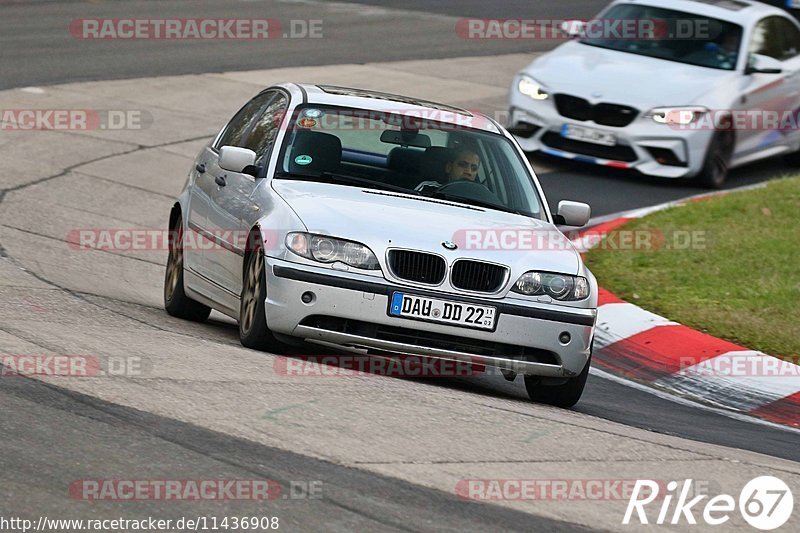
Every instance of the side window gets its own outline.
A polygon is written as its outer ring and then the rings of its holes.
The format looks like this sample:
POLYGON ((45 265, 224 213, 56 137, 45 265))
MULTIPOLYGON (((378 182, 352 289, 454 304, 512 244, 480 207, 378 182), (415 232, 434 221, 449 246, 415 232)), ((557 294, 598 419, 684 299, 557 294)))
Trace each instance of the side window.
POLYGON ((260 111, 275 95, 275 91, 267 91, 256 96, 241 108, 228 124, 215 146, 217 148, 224 146, 241 146, 241 142, 248 131, 250 124, 260 111))
POLYGON ((261 115, 254 123, 249 133, 243 141, 242 146, 255 151, 258 157, 255 164, 260 165, 274 142, 286 112, 288 101, 285 95, 281 93, 277 93, 274 99, 270 101, 266 108, 261 115))
POLYGON ((783 53, 780 46, 781 38, 777 24, 783 19, 779 17, 768 17, 758 22, 752 35, 748 50, 749 54, 758 54, 768 56, 777 59, 781 61, 783 53))
POLYGON ((787 19, 783 18, 778 18, 776 23, 781 40, 781 60, 786 60, 794 57, 800 54, 800 31, 794 23, 787 19))

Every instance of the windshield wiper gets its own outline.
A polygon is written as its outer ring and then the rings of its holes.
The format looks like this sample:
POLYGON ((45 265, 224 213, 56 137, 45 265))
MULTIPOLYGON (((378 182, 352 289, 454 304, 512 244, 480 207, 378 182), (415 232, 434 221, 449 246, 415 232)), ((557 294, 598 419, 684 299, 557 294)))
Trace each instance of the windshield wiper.
POLYGON ((529 217, 534 216, 511 208, 486 201, 438 192, 434 192, 431 196, 435 198, 481 207, 487 208, 529 217))
POLYGON ((378 189, 404 193, 414 196, 419 194, 418 192, 394 185, 363 178, 326 171, 320 172, 299 172, 295 171, 291 172, 280 171, 275 173, 275 177, 281 179, 291 179, 312 181, 350 186, 368 187, 378 189))

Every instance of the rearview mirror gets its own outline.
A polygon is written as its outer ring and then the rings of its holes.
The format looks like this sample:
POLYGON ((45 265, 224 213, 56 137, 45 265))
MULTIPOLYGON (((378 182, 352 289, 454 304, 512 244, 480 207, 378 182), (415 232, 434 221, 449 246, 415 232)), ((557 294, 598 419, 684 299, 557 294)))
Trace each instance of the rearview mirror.
POLYGON ((585 31, 586 25, 585 21, 577 20, 566 20, 561 22, 560 28, 565 34, 571 38, 574 38, 583 36, 585 31))
POLYGON ((219 166, 224 170, 232 172, 252 174, 252 169, 246 168, 253 166, 256 160, 256 153, 252 150, 240 147, 224 146, 220 149, 219 162, 219 166))
POLYGON ((399 131, 395 130, 385 130, 381 135, 380 140, 384 143, 394 144, 409 147, 427 148, 431 146, 431 140, 429 136, 425 134, 421 134, 416 131, 408 130, 403 130, 399 131))
POLYGON ((778 74, 782 72, 783 68, 783 64, 778 60, 771 57, 759 54, 750 54, 748 58, 748 64, 745 70, 745 74, 761 73, 768 74, 778 74))
POLYGON ((585 203, 571 201, 565 200, 559 201, 557 213, 554 218, 556 224, 578 227, 586 226, 591 216, 591 209, 589 205, 585 203))

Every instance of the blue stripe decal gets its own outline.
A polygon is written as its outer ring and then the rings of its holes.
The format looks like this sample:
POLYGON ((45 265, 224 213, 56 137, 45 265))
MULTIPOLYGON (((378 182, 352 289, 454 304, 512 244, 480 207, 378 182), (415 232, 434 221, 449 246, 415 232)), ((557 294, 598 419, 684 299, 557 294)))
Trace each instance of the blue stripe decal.
POLYGON ((543 148, 542 151, 548 154, 553 155, 558 157, 571 158, 571 156, 570 155, 560 151, 548 148, 543 148))

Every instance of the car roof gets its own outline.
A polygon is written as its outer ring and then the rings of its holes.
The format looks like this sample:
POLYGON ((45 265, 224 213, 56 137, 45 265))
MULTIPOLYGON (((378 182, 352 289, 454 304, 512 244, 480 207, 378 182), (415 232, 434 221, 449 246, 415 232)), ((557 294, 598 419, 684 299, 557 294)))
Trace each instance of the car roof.
POLYGON ((495 121, 484 114, 449 105, 411 97, 363 89, 330 85, 296 84, 305 94, 307 102, 311 104, 330 105, 404 114, 426 118, 444 123, 467 127, 493 133, 502 133, 495 121))
POLYGON ((776 7, 759 1, 743 0, 617 0, 613 4, 637 4, 686 12, 706 17, 714 18, 735 23, 744 26, 769 15, 781 15, 788 18, 791 16, 785 11, 776 7))

